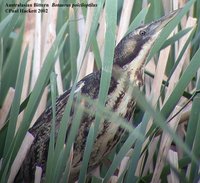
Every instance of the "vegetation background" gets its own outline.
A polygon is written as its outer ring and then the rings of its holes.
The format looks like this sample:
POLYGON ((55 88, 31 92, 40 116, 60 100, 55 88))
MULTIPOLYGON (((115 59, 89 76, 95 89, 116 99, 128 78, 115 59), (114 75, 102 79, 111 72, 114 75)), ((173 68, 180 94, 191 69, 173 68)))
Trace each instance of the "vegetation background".
MULTIPOLYGON (((199 166, 200 150, 199 146, 200 132, 200 96, 198 92, 200 88, 200 48, 200 0, 194 0, 117 0, 83 0, 79 1, 71 0, 64 0, 46 1, 50 6, 52 2, 59 3, 96 3, 98 7, 88 8, 83 7, 67 8, 48 7, 48 13, 5 13, 6 3, 10 4, 19 2, 14 0, 0 0, 0 116, 0 183, 12 182, 28 148, 34 139, 27 131, 48 105, 52 105, 55 114, 55 103, 56 97, 72 86, 72 91, 65 112, 65 120, 69 115, 75 83, 82 78, 97 69, 102 69, 102 73, 99 102, 95 104, 98 110, 96 116, 97 120, 102 116, 112 117, 114 121, 121 123, 128 132, 124 138, 102 164, 91 174, 92 183, 109 182, 115 183, 126 182, 132 183, 137 182, 200 182, 199 166), (157 19, 180 7, 184 7, 176 18, 166 27, 150 52, 145 68, 145 85, 142 93, 135 88, 133 94, 138 99, 138 108, 132 124, 126 124, 114 114, 103 107, 108 89, 112 65, 114 47, 126 33, 134 29, 143 23, 147 23, 157 19)), ((54 128, 52 129, 47 166, 47 175, 46 182, 67 182, 72 156, 72 145, 76 135, 83 110, 78 104, 74 125, 65 147, 64 142, 67 123, 63 119, 55 147, 54 128)), ((98 125, 92 125, 88 137, 79 179, 79 183, 85 182, 87 165, 93 142, 98 125)), ((37 167, 35 182, 40 182, 41 169, 37 167)), ((39 0, 31 0, 27 3, 42 2, 39 0)), ((55 124, 55 115, 51 123, 55 124)))

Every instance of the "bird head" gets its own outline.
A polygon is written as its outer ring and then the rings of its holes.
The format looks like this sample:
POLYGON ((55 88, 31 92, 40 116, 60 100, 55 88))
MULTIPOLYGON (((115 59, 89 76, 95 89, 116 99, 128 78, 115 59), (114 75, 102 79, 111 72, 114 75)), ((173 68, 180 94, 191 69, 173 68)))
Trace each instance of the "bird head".
POLYGON ((115 50, 114 61, 114 65, 116 65, 119 67, 124 69, 134 67, 135 67, 136 70, 135 64, 137 64, 137 67, 141 67, 144 63, 149 52, 157 38, 159 37, 160 33, 167 24, 176 16, 179 11, 180 10, 175 10, 177 11, 174 11, 170 14, 161 18, 158 20, 152 22, 152 23, 144 25, 141 26, 136 29, 128 34, 120 41, 115 50))

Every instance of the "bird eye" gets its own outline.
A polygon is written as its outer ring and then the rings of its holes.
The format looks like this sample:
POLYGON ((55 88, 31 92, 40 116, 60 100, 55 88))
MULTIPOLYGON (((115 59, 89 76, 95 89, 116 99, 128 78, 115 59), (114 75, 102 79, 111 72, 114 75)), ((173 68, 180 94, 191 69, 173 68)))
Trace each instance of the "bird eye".
POLYGON ((144 30, 142 30, 138 33, 142 36, 144 36, 146 33, 146 31, 144 30))

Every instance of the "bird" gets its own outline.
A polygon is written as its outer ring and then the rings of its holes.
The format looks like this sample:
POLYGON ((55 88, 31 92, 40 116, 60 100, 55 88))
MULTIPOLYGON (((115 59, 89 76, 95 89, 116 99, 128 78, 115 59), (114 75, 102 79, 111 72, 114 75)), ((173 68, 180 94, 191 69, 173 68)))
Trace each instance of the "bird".
MULTIPOLYGON (((113 68, 106 102, 105 103, 105 107, 112 111, 124 119, 129 124, 134 113, 134 109, 136 108, 136 101, 132 95, 131 88, 135 86, 141 89, 144 84, 144 64, 151 49, 164 27, 176 16, 179 11, 173 11, 168 15, 164 16, 159 19, 147 24, 142 25, 137 28, 126 35, 117 45, 114 52, 113 68)), ((52 108, 48 107, 36 121, 34 125, 28 131, 35 137, 34 141, 21 166, 19 175, 20 175, 25 183, 33 182, 35 173, 36 166, 40 166, 42 169, 42 178, 45 179, 45 175, 51 127, 52 115, 52 108)), ((93 147, 89 161, 88 168, 88 172, 99 165, 104 157, 109 154, 119 141, 125 130, 118 124, 106 119, 101 122, 93 147)), ((79 129, 74 142, 73 149, 73 157, 71 167, 70 177, 73 177, 71 182, 74 182, 80 170, 87 138, 91 124, 95 123, 95 115, 84 112, 83 116, 81 117, 79 129)), ((74 100, 79 95, 87 96, 92 100, 98 100, 98 96, 100 88, 101 70, 98 70, 85 77, 76 84, 74 95, 74 100)), ((67 103, 70 95, 71 89, 69 89, 56 99, 56 128, 55 136, 57 136, 57 132, 67 103)), ((74 115, 73 104, 69 119, 65 119, 71 124, 74 115)), ((91 111, 90 106, 85 105, 84 107, 91 111)), ((70 124, 67 130, 68 134, 70 130, 70 124)))

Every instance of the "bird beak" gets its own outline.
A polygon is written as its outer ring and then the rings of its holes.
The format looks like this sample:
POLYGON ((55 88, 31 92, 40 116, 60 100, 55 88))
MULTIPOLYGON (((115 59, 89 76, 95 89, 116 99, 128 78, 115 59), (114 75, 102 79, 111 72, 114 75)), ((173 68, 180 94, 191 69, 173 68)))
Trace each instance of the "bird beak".
POLYGON ((151 36, 156 33, 160 33, 160 32, 173 18, 179 13, 181 9, 177 9, 179 10, 176 10, 171 13, 170 14, 163 17, 158 20, 157 20, 153 22, 148 25, 149 31, 149 32, 151 36))

